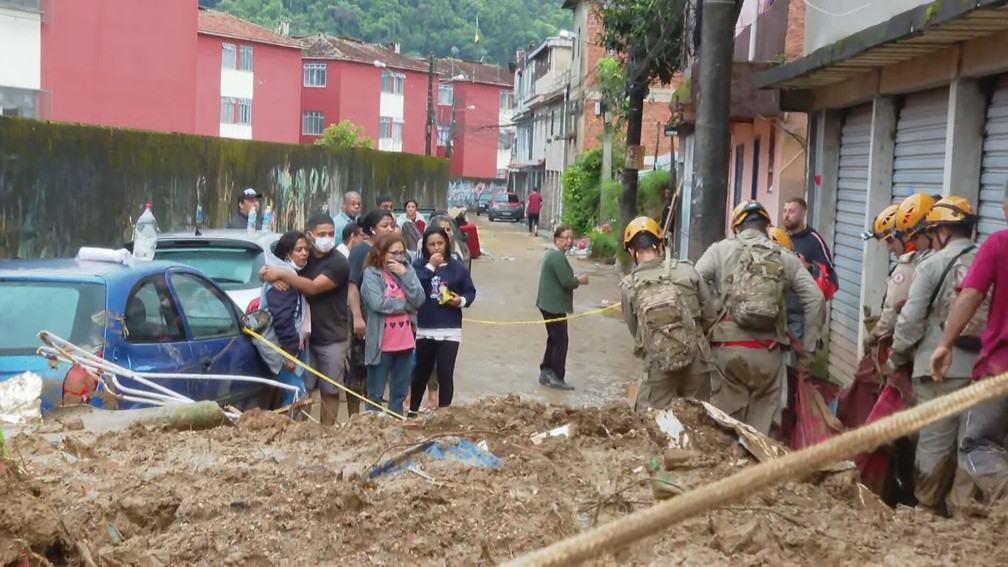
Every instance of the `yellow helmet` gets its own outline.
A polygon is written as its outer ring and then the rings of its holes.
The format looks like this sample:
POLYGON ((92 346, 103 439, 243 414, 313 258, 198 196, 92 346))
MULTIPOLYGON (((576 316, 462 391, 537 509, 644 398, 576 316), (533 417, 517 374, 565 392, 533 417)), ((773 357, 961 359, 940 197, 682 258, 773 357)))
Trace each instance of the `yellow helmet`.
POLYGON ((633 238, 642 232, 652 234, 659 242, 659 248, 661 248, 662 232, 657 222, 652 218, 645 216, 640 216, 629 222, 625 228, 623 245, 626 250, 630 251, 630 244, 633 238))
POLYGON ((886 240, 891 237, 900 238, 900 232, 896 227, 899 205, 895 204, 891 204, 878 214, 873 224, 873 230, 862 232, 862 239, 866 241, 873 238, 882 241, 886 240))
POLYGON ((929 228, 943 225, 960 224, 960 223, 969 224, 975 223, 977 219, 968 200, 959 196, 950 196, 941 199, 935 203, 926 216, 925 224, 929 228))
POLYGON ((762 204, 754 200, 748 200, 741 203, 733 209, 731 216, 731 224, 733 231, 737 233, 741 224, 751 215, 755 214, 764 218, 768 223, 772 223, 770 216, 762 204))
POLYGON ((896 220, 895 224, 897 229, 908 238, 912 237, 925 228, 925 223, 927 216, 931 209, 937 201, 937 197, 924 193, 917 193, 906 198, 898 205, 896 220))
POLYGON ((793 251, 793 246, 791 238, 785 230, 779 227, 773 226, 768 228, 768 236, 772 241, 785 248, 793 251))

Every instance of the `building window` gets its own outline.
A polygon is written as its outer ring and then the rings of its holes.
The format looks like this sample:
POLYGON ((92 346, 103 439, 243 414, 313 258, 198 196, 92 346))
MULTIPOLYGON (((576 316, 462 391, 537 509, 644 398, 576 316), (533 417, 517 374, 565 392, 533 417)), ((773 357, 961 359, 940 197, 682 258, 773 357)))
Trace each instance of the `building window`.
POLYGON ((20 9, 35 12, 41 12, 41 5, 40 0, 0 0, 0 8, 5 8, 20 9))
POLYGON ((507 170, 505 169, 498 169, 497 171, 496 178, 499 179, 505 179, 507 176, 507 170))
POLYGON ((305 111, 303 114, 303 118, 302 135, 322 135, 324 130, 324 113, 320 111, 305 111))
POLYGON ((379 139, 392 139, 392 117, 380 117, 380 128, 379 139))
POLYGON ((511 149, 512 145, 512 134, 507 131, 503 129, 499 131, 499 137, 498 150, 506 150, 511 149))
POLYGON ((392 122, 392 138, 393 142, 403 142, 403 136, 404 122, 400 120, 392 122))
POLYGON ((238 106, 238 118, 237 123, 244 125, 252 125, 252 99, 237 98, 238 106))
POLYGON ((325 63, 306 63, 303 65, 304 75, 304 87, 326 87, 327 71, 327 67, 325 63))
POLYGON ((438 97, 438 101, 439 105, 444 105, 449 106, 453 104, 453 84, 440 84, 439 87, 438 97))
POLYGON ((448 145, 450 134, 450 130, 448 126, 442 125, 437 125, 437 144, 440 148, 448 145))
POLYGON ((223 43, 222 68, 225 69, 236 69, 236 57, 237 49, 235 44, 227 43, 223 43))
POLYGON ((239 69, 243 71, 253 71, 253 50, 252 46, 241 46, 239 54, 239 69))
POLYGON ((220 122, 223 124, 235 124, 235 115, 236 99, 229 97, 222 97, 221 102, 221 118, 220 122))
POLYGON ((511 92, 502 90, 500 94, 500 110, 507 110, 512 107, 513 97, 511 92))
POLYGON ((382 74, 381 92, 386 93, 401 95, 404 93, 404 89, 405 75, 401 73, 395 73, 385 70, 382 74))

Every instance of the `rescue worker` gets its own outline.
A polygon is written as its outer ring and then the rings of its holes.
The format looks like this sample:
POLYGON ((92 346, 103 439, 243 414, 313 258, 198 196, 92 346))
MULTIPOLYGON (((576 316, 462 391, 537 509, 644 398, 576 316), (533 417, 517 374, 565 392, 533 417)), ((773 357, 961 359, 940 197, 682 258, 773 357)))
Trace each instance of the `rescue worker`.
POLYGON ((740 204, 732 211, 730 223, 735 237, 712 244, 696 264, 696 269, 721 297, 720 315, 711 332, 712 355, 716 373, 713 384, 712 403, 733 417, 749 424, 764 434, 769 433, 774 416, 780 405, 780 375, 784 362, 783 349, 791 346, 798 354, 800 370, 808 372, 813 364, 815 347, 819 343, 823 316, 824 296, 813 278, 795 255, 783 252, 766 236, 771 220, 765 208, 758 202, 749 200, 740 204), (803 308, 805 344, 791 344, 787 332, 784 294, 788 289, 794 292, 803 308))
MULTIPOLYGON (((867 332, 864 339, 864 349, 867 353, 885 339, 890 339, 895 328, 898 315, 907 298, 917 265, 932 254, 930 236, 923 228, 927 215, 936 201, 932 195, 922 193, 909 196, 899 204, 888 205, 875 219, 872 231, 861 234, 864 240, 874 239, 885 243, 890 253, 897 257, 897 262, 886 281, 886 290, 883 298, 881 314, 877 317, 866 317, 867 332)), ((887 358, 889 341, 885 340, 886 346, 883 361, 887 358)))
POLYGON ((715 321, 717 314, 714 300, 708 287, 689 261, 672 259, 661 235, 663 231, 653 219, 643 216, 632 220, 625 229, 623 245, 637 266, 620 284, 624 319, 635 340, 634 354, 644 359, 644 371, 635 406, 638 411, 664 408, 677 398, 687 397, 705 401, 709 398, 713 368, 710 362, 710 348, 704 333, 715 321))
MULTIPOLYGON (((930 373, 929 362, 943 335, 943 326, 953 302, 956 282, 950 275, 955 262, 972 248, 974 230, 977 220, 968 201, 963 197, 951 196, 937 201, 923 219, 923 228, 936 252, 918 264, 909 289, 908 298, 899 314, 893 336, 892 351, 885 367, 890 383, 911 382, 914 403, 922 403, 953 392, 968 385, 977 353, 954 348, 954 362, 942 378, 934 379, 930 373)), ((957 449, 965 429, 966 413, 925 427, 919 433, 915 462, 916 480, 915 495, 921 508, 939 515, 947 515, 964 503, 964 495, 958 489, 968 477, 957 466, 957 449), (951 494, 955 485, 957 494, 951 494)), ((903 221, 904 225, 914 226, 913 219, 921 213, 918 208, 903 221)))

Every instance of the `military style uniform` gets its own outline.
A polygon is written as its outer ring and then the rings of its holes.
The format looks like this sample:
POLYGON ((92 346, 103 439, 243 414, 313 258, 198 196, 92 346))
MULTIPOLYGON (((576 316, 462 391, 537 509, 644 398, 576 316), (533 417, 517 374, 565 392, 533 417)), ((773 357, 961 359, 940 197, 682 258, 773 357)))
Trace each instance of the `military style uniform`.
MULTIPOLYGON (((769 432, 775 414, 781 403, 781 384, 780 375, 784 362, 783 348, 790 344, 786 330, 784 297, 780 297, 781 320, 776 331, 763 332, 744 329, 728 319, 719 320, 712 329, 711 342, 713 360, 717 371, 713 385, 712 403, 733 417, 749 424, 763 433, 769 432)), ((825 297, 814 279, 795 254, 781 253, 786 288, 793 292, 802 307, 804 328, 804 344, 813 348, 820 341, 825 297)), ((712 244, 697 263, 695 268, 703 278, 713 285, 716 293, 722 293, 728 277, 733 273, 746 245, 774 246, 766 234, 754 229, 745 229, 735 237, 712 244)))
MULTIPOLYGON (((913 364, 911 373, 914 403, 923 403, 967 386, 978 354, 954 348, 952 364, 942 382, 935 382, 930 375, 930 358, 939 344, 944 332, 943 327, 954 298, 954 283, 950 272, 944 281, 940 281, 943 272, 958 254, 974 243, 968 239, 951 240, 944 249, 929 256, 918 264, 908 292, 908 298, 900 313, 894 330, 892 351, 887 364, 888 371, 913 364), (928 306, 936 287, 938 291, 933 305, 928 306)), ((956 476, 958 444, 965 430, 966 413, 926 427, 920 431, 915 461, 917 474, 915 494, 921 506, 934 510, 940 509, 951 491, 956 476)))
POLYGON ((878 344, 880 340, 892 336, 895 329, 899 313, 908 298, 911 284, 917 267, 920 262, 932 255, 932 251, 928 249, 923 251, 913 251, 902 254, 897 260, 897 264, 892 271, 886 281, 886 290, 883 301, 881 313, 874 325, 866 336, 866 347, 872 347, 878 344))
MULTIPOLYGON (((627 327, 635 339, 634 354, 644 360, 645 366, 636 404, 638 410, 668 407, 676 398, 687 397, 706 401, 710 395, 713 368, 710 361, 710 347, 702 331, 697 334, 698 355, 691 364, 677 371, 663 371, 651 362, 651 358, 644 343, 643 329, 639 328, 637 317, 638 292, 644 281, 654 281, 665 276, 664 259, 654 259, 642 263, 621 281, 622 310, 627 327)), ((715 302, 708 287, 689 261, 671 260, 669 279, 677 288, 679 296, 695 319, 699 329, 707 329, 713 324, 717 316, 715 302)))

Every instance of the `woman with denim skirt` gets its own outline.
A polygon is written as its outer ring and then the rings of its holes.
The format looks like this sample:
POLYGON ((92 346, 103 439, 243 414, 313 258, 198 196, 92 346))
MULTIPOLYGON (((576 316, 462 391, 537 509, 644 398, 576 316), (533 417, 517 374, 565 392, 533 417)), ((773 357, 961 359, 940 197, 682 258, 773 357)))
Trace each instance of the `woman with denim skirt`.
MULTIPOLYGON (((307 301, 303 294, 292 288, 282 291, 267 282, 263 285, 260 298, 260 308, 270 311, 272 322, 272 327, 280 347, 288 354, 306 362, 306 344, 310 331, 310 316, 307 301)), ((298 231, 290 231, 281 236, 274 248, 275 256, 283 261, 282 268, 294 272, 299 272, 306 266, 309 253, 308 243, 304 234, 298 231)), ((279 382, 297 387, 302 398, 306 395, 304 371, 293 362, 285 358, 279 368, 272 368, 279 382)), ((281 407, 291 404, 294 400, 294 392, 285 389, 281 407)))
POLYGON ((361 301, 367 313, 367 322, 365 344, 365 361, 368 373, 367 390, 369 400, 376 404, 380 404, 387 386, 389 390, 388 408, 399 413, 409 392, 411 377, 411 362, 415 344, 416 312, 425 303, 425 295, 416 273, 410 264, 404 241, 398 232, 380 235, 370 243, 372 248, 367 256, 361 290, 361 301))

